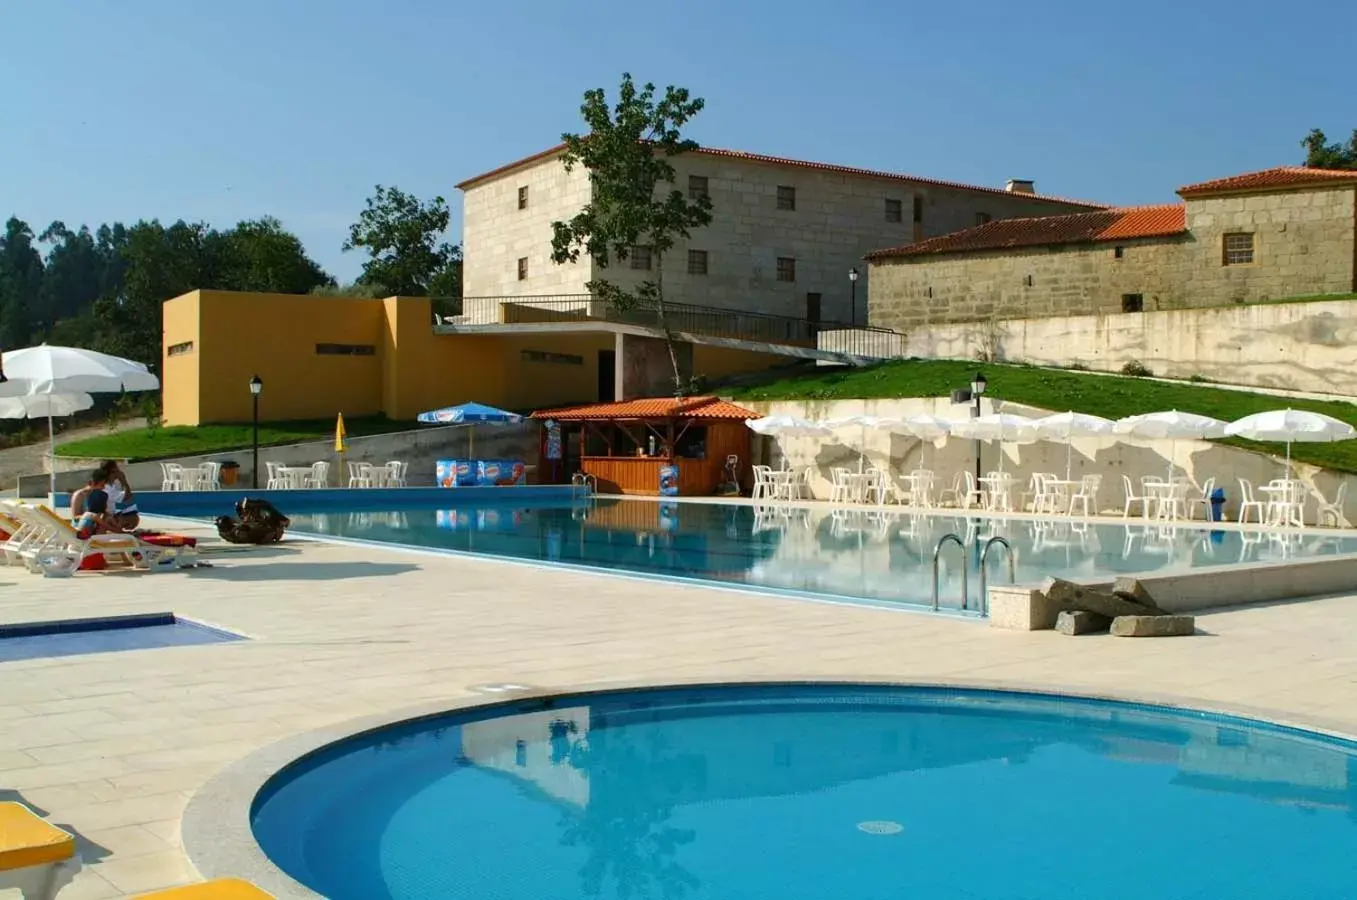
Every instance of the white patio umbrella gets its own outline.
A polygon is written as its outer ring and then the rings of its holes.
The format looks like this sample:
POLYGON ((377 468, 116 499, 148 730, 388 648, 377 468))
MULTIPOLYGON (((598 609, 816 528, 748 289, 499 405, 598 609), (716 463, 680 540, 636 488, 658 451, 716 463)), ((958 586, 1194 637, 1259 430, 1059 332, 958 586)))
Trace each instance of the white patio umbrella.
POLYGON ((1286 409, 1253 414, 1230 423, 1224 429, 1225 435, 1259 441, 1282 442, 1286 443, 1286 462, 1287 478, 1291 477, 1291 446, 1293 442, 1312 443, 1322 443, 1349 440, 1357 437, 1357 429, 1345 422, 1323 414, 1300 410, 1286 409))
POLYGON ((956 422, 952 425, 951 434, 962 438, 983 441, 997 441, 1000 446, 999 472, 1003 472, 1004 462, 1002 447, 1005 443, 1027 444, 1042 440, 1035 424, 1035 420, 1024 416, 1007 413, 995 413, 969 420, 956 422))
POLYGON ((868 430, 887 430, 899 420, 863 414, 859 414, 822 421, 820 425, 831 432, 847 429, 858 429, 860 439, 859 448, 859 473, 865 470, 865 454, 866 436, 868 430))
POLYGON ((1175 410, 1125 417, 1114 424, 1114 433, 1144 440, 1168 440, 1172 443, 1168 461, 1167 480, 1172 481, 1174 465, 1173 461, 1177 440, 1200 440, 1224 437, 1226 423, 1210 417, 1175 410))
MULTIPOLYGON (((925 443, 933 443, 950 435, 955 422, 923 413, 919 413, 890 421, 887 427, 895 433, 916 437, 925 443)), ((921 454, 921 466, 924 461, 921 454)))
POLYGON ((48 419, 49 447, 49 488, 54 495, 55 489, 54 418, 66 416, 89 409, 94 405, 93 397, 86 393, 23 394, 15 396, 0 396, 0 418, 7 419, 44 418, 48 419))
POLYGON ((51 493, 56 494, 54 417, 90 408, 88 404, 60 414, 57 410, 82 400, 57 401, 56 396, 79 397, 95 393, 154 390, 159 388, 159 381, 143 364, 91 350, 45 345, 3 352, 2 365, 7 381, 0 385, 0 398, 50 396, 44 407, 40 401, 25 401, 24 416, 46 415, 48 421, 49 443, 49 484, 51 493), (33 414, 32 409, 45 409, 33 414))
POLYGON ((789 415, 775 415, 756 419, 745 420, 748 428, 761 435, 772 437, 829 437, 833 432, 817 423, 789 415))
POLYGON ((1043 439, 1050 440, 1063 440, 1067 447, 1067 462, 1066 481, 1070 481, 1072 473, 1072 440, 1077 437, 1094 437, 1112 434, 1115 423, 1111 420, 1094 415, 1069 411, 1052 415, 1036 420, 1035 426, 1043 439))

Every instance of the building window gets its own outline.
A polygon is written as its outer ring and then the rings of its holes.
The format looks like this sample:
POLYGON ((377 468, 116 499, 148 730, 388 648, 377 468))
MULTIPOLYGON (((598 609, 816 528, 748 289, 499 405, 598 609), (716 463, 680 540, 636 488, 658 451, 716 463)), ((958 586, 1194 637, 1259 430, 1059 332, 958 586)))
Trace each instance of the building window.
POLYGON ((520 355, 522 360, 526 362, 555 364, 560 365, 583 366, 584 358, 580 355, 531 350, 521 350, 520 355))
POLYGON ((991 221, 991 215, 985 212, 978 212, 975 216, 975 225, 978 226, 985 225, 991 221))
POLYGON ((708 275, 708 253, 704 250, 693 250, 691 249, 687 251, 687 262, 688 274, 693 275, 708 275))
POLYGON ((778 282, 795 282, 796 278, 796 260, 792 258, 778 257, 776 265, 776 277, 778 282))
POLYGON ((777 209, 781 210, 794 211, 796 208, 796 192, 794 187, 790 186, 778 186, 776 189, 777 209))
POLYGON ((1223 236, 1223 264, 1227 266, 1236 265, 1248 265, 1254 263, 1254 235, 1250 233, 1228 233, 1223 236))
POLYGON ((521 281, 527 279, 528 275, 528 258, 524 257, 517 260, 517 279, 521 281))
POLYGON ((1125 254, 1125 248, 1122 246, 1115 246, 1114 249, 1114 259, 1123 259, 1125 254))
POLYGON ((885 199, 885 221, 889 223, 901 223, 903 220, 903 208, 902 201, 895 199, 885 199))
POLYGON ((916 195, 913 199, 913 222, 917 224, 922 224, 924 216, 924 198, 916 195))
POLYGON ((518 188, 518 209, 523 210, 527 208, 528 204, 528 186, 522 186, 518 188))
POLYGON ((1132 294, 1123 294, 1121 298, 1121 307, 1123 313, 1138 313, 1143 311, 1144 307, 1144 301, 1143 294, 1137 293, 1132 294))
POLYGON ((319 343, 315 345, 316 355, 355 356, 375 356, 375 345, 364 345, 328 343, 319 343))
POLYGON ((170 345, 167 349, 167 356, 173 357, 190 353, 193 351, 194 343, 190 341, 170 345))
POLYGON ((695 200, 709 196, 708 179, 706 176, 702 176, 690 175, 688 179, 688 194, 689 198, 695 200))
POLYGON ((649 271, 652 267, 652 257, 651 248, 647 246, 636 246, 631 248, 629 256, 631 269, 649 271))

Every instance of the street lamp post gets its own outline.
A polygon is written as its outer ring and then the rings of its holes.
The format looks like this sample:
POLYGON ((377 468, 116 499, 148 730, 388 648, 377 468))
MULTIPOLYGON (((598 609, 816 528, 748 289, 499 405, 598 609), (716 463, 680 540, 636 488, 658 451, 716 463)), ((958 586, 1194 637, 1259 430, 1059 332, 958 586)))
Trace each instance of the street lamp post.
MULTIPOLYGON (((973 418, 979 418, 981 414, 981 400, 987 389, 987 381, 982 373, 977 373, 971 383, 971 397, 973 401, 973 418)), ((975 473, 977 490, 979 489, 982 467, 981 454, 982 442, 977 439, 976 446, 975 463, 976 469, 975 473)))
POLYGON ((256 373, 249 382, 249 388, 252 398, 252 422, 253 426, 252 437, 252 486, 256 491, 259 487, 259 401, 263 385, 262 380, 256 373))
POLYGON ((851 267, 848 274, 850 282, 850 293, 851 311, 850 324, 856 325, 856 285, 859 275, 858 271, 855 267, 851 267))

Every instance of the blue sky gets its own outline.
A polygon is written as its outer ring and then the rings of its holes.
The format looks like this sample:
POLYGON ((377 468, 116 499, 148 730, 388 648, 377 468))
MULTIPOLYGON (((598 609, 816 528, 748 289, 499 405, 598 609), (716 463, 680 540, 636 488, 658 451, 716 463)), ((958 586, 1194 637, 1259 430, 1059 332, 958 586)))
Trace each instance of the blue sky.
POLYGON ((1166 202, 1181 184, 1301 160, 1299 140, 1313 126, 1339 139, 1357 126, 1351 67, 1357 3, 1335 1, 1302 7, 1261 0, 1141 0, 1135 3, 987 0, 944 3, 782 0, 651 0, 647 3, 409 0, 362 4, 340 0, 41 0, 0 2, 0 55, 10 76, 0 120, 0 214, 15 213, 33 225, 183 217, 225 226, 243 218, 274 214, 302 237, 313 256, 343 280, 357 275, 362 259, 339 251, 348 227, 376 182, 450 200, 459 234, 459 180, 549 146, 578 125, 579 95, 591 86, 613 87, 624 69, 641 79, 687 86, 709 103, 690 133, 703 144, 998 186, 1010 177, 1034 178, 1043 192, 1120 204, 1166 202))

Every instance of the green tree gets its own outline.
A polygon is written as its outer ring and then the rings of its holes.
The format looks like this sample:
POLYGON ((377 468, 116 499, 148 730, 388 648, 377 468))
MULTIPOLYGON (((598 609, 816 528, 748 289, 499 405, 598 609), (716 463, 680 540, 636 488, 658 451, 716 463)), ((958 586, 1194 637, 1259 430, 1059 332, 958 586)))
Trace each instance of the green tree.
POLYGON ((1307 152, 1305 166, 1312 168, 1339 169, 1357 169, 1357 129, 1355 129, 1346 144, 1330 143, 1324 131, 1317 128, 1312 130, 1300 143, 1307 152))
POLYGON ((588 171, 592 190, 590 202, 569 221, 553 221, 552 258, 556 264, 575 263, 583 252, 602 270, 614 259, 625 260, 636 248, 648 248, 655 276, 628 290, 602 277, 588 282, 590 291, 619 310, 641 307, 653 311, 666 342, 678 397, 688 392, 665 311, 663 283, 664 257, 678 239, 689 237, 691 230, 711 223, 711 201, 706 195, 690 198, 676 187, 672 158, 698 148, 696 141, 682 137, 681 129, 704 107, 703 99, 691 97, 687 89, 668 86, 659 98, 654 84, 648 83, 638 88, 629 73, 623 74, 616 105, 610 108, 603 88, 587 91, 580 109, 589 133, 562 135, 566 147, 562 160, 568 172, 580 165, 588 171))
POLYGON ((450 215, 446 201, 439 195, 427 204, 399 189, 377 185, 343 247, 345 252, 362 248, 369 255, 358 282, 377 288, 380 295, 437 296, 443 290, 461 300, 461 247, 440 240, 448 227, 450 215))
POLYGON ((266 216, 259 219, 243 221, 220 236, 223 242, 220 278, 223 286, 233 290, 281 293, 307 293, 317 287, 334 285, 334 279, 307 255, 299 238, 285 229, 277 218, 266 216))
POLYGON ((0 349, 12 349, 29 345, 32 337, 33 323, 40 310, 44 269, 41 255, 34 246, 35 237, 31 228, 26 222, 12 216, 6 223, 4 233, 0 238, 0 349))
POLYGON ((52 341, 58 323, 88 315, 98 297, 117 287, 122 275, 121 261, 113 244, 111 229, 101 228, 99 238, 85 225, 73 232, 62 221, 55 221, 38 237, 41 242, 50 246, 45 261, 39 323, 43 335, 52 341))

